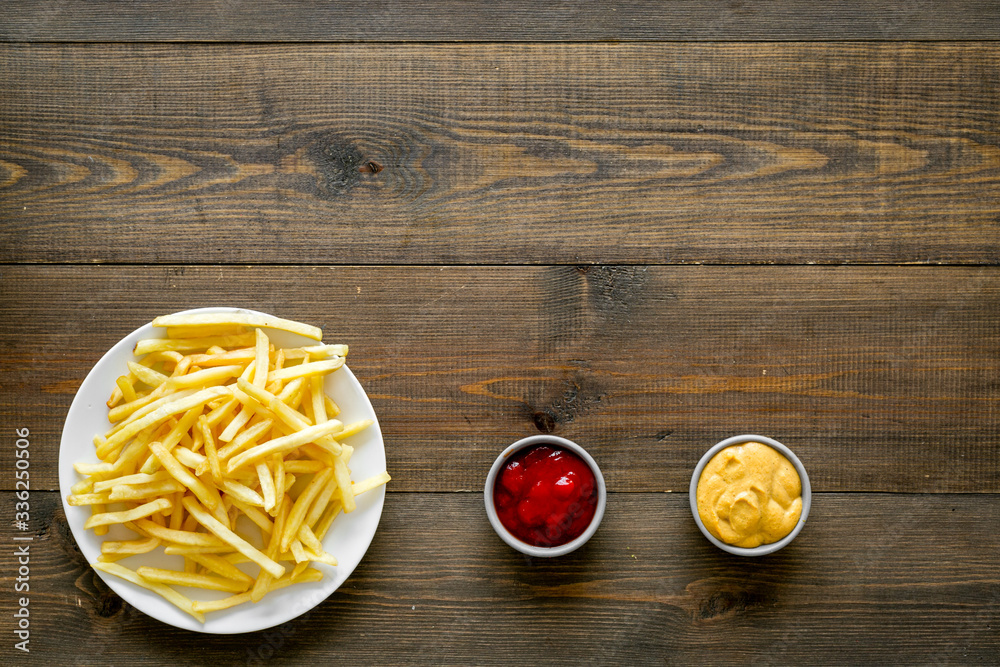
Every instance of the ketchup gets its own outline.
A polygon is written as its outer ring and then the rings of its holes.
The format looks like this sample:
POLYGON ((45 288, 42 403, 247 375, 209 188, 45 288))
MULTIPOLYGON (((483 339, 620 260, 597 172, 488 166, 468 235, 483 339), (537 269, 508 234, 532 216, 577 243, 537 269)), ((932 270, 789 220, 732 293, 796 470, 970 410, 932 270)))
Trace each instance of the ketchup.
POLYGON ((595 514, 598 498, 597 486, 594 474, 586 462, 575 453, 554 445, 538 445, 520 450, 511 456, 498 475, 493 488, 494 505, 501 523, 517 538, 533 546, 552 547, 568 543, 582 534, 590 524, 595 514))

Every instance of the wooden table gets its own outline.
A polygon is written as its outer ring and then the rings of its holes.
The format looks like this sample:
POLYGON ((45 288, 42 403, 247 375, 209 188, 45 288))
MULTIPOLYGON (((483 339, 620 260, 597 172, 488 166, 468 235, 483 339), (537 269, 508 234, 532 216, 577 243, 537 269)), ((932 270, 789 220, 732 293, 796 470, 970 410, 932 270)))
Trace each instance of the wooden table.
POLYGON ((4 2, 0 11, 0 420, 3 426, 0 661, 9 664, 328 664, 997 663, 1000 644, 1000 51, 1000 8, 995 1, 783 3, 619 0, 605 3, 380 2, 130 3, 42 0, 4 2), (377 537, 353 577, 314 612, 269 631, 239 636, 199 636, 158 623, 124 604, 90 569, 70 536, 59 500, 56 464, 63 419, 80 382, 106 349, 157 314, 206 305, 242 306, 322 325, 329 339, 351 344, 351 363, 380 415, 392 480, 377 537), (603 467, 610 493, 604 524, 583 550, 553 561, 522 557, 494 536, 483 511, 481 489, 492 458, 509 442, 543 431, 582 442, 603 467), (708 446, 739 432, 769 435, 792 447, 808 468, 815 494, 809 522, 792 546, 760 560, 728 556, 704 540, 692 520, 686 492, 693 467, 708 446), (16 618, 14 429, 30 430, 30 655, 14 650, 16 618))

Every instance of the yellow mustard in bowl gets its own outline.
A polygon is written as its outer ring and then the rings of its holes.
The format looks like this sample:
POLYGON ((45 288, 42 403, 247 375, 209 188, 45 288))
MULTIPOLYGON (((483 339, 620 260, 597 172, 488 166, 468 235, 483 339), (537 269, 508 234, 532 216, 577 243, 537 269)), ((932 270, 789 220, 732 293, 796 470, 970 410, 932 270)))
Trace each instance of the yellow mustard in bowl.
POLYGON ((801 481, 792 463, 775 449, 759 442, 748 442, 727 447, 716 453, 702 471, 696 490, 698 512, 703 523, 711 534, 725 543, 742 548, 750 548, 779 541, 791 532, 798 522, 802 510, 801 481))

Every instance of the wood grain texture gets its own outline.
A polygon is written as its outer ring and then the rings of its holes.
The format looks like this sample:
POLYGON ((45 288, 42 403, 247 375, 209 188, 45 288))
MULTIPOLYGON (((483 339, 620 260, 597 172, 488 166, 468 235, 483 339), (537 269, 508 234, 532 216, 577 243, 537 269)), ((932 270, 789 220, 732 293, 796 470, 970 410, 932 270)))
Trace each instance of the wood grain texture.
POLYGON ((943 2, 865 2, 854 0, 819 3, 795 0, 767 3, 630 0, 600 2, 541 3, 518 0, 501 3, 451 0, 446 2, 374 0, 362 3, 338 1, 333 2, 220 0, 162 3, 146 0, 128 2, 71 0, 5 1, 4 20, 0 25, 0 41, 274 42, 347 41, 351 42, 448 41, 509 41, 802 40, 996 39, 1000 31, 1000 11, 993 0, 951 0, 943 2))
MULTIPOLYGON (((342 588, 306 616, 267 631, 243 635, 197 638, 151 619, 121 601, 87 566, 74 543, 55 493, 34 493, 31 553, 31 655, 17 655, 18 664, 255 664, 267 658, 282 664, 325 664, 333 660, 356 664, 440 664, 740 664, 990 664, 1000 650, 1000 555, 998 496, 817 494, 807 526, 790 547, 762 559, 742 559, 716 550, 696 531, 685 494, 611 494, 605 519, 593 539, 575 554, 549 561, 524 557, 504 545, 491 531, 478 494, 388 494, 380 528, 364 560, 342 588)), ((10 548, 0 550, 0 586, 12 591, 16 560, 10 548)), ((12 616, 0 614, 0 633, 12 637, 12 616)), ((5 517, 12 513, 12 493, 2 493, 0 509, 5 517)))
POLYGON ((0 53, 0 262, 325 263, 937 263, 997 264, 1000 256, 1000 53, 993 43, 906 43, 827 44, 273 45, 2 45, 0 53))
MULTIPOLYGON (((805 463, 817 491, 1000 492, 1000 330, 1000 274, 992 267, 187 267, 0 266, 0 351, 0 423, 33 432, 33 482, 39 488, 56 489, 56 455, 63 421, 73 396, 92 365, 119 339, 157 315, 204 305, 242 306, 323 326, 327 341, 350 344, 349 364, 371 397, 385 434, 388 465, 397 491, 479 490, 494 456, 512 440, 550 431, 583 443, 600 463, 612 491, 684 491, 700 454, 721 438, 745 432, 772 436, 790 446, 805 463)), ((13 489, 11 468, 4 469, 3 488, 13 489)))

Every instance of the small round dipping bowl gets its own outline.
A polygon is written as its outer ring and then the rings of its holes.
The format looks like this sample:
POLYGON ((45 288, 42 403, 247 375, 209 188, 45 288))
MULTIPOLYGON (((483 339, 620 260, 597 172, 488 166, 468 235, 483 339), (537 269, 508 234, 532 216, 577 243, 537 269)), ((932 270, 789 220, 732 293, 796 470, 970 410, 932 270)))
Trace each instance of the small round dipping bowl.
POLYGON ((696 524, 705 537, 718 548, 735 555, 750 557, 761 556, 775 552, 783 548, 793 541, 802 529, 808 516, 811 505, 811 485, 805 468, 799 459, 788 447, 773 439, 761 435, 736 435, 721 441, 712 447, 704 454, 695 468, 691 480, 689 494, 691 510, 696 524), (725 543, 711 534, 702 521, 698 508, 697 497, 697 487, 704 468, 717 453, 727 447, 749 442, 756 442, 770 446, 792 463, 800 479, 801 485, 802 508, 799 520, 790 533, 777 542, 765 544, 752 548, 742 548, 725 543))
POLYGON ((500 538, 514 549, 529 556, 544 557, 555 557, 567 554, 577 549, 588 541, 596 531, 604 515, 607 496, 604 478, 595 460, 580 446, 574 442, 560 437, 549 435, 537 435, 518 440, 506 448, 495 460, 485 481, 484 496, 486 511, 491 525, 500 538), (544 547, 531 545, 514 536, 501 522, 496 510, 493 497, 494 485, 501 470, 510 456, 521 450, 540 445, 549 445, 567 450, 576 454, 588 465, 594 475, 597 486, 598 499, 593 518, 583 533, 567 543, 551 547, 544 547))

